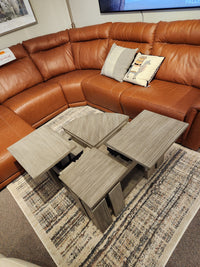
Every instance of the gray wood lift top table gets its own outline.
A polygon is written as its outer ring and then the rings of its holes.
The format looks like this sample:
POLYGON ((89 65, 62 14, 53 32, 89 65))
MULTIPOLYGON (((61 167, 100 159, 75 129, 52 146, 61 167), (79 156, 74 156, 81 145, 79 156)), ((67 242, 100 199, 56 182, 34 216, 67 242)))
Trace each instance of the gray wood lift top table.
POLYGON ((64 130, 76 140, 82 144, 87 146, 90 147, 98 147, 102 144, 114 133, 128 122, 129 117, 126 115, 115 113, 101 113, 99 114, 91 114, 74 120, 64 125, 63 126, 64 130))
POLYGON ((75 147, 74 143, 68 141, 63 138, 57 133, 52 130, 47 126, 42 126, 9 147, 8 149, 11 153, 29 174, 34 179, 39 177, 43 174, 48 171, 71 152, 75 147))
POLYGON ((69 190, 72 194, 81 209, 86 211, 87 214, 93 221, 100 230, 103 231, 109 226, 112 221, 112 218, 106 202, 105 198, 107 194, 111 202, 115 215, 119 214, 124 206, 124 200, 123 195, 119 181, 127 174, 127 168, 109 156, 100 151, 99 149, 93 148, 92 149, 86 148, 78 161, 72 163, 61 172, 59 177, 67 186, 69 190))
POLYGON ((147 178, 152 174, 156 167, 158 167, 162 162, 164 154, 167 150, 178 138, 185 130, 189 124, 184 122, 171 118, 152 112, 144 110, 130 122, 125 125, 120 131, 107 141, 106 145, 113 150, 118 152, 123 155, 135 161, 139 164, 145 167, 146 173, 147 178))
MULTIPOLYGON (((88 215, 102 232, 111 224, 112 220, 111 214, 108 206, 107 199, 109 199, 115 216, 120 213, 124 206, 124 200, 121 183, 124 178, 138 164, 144 167, 146 178, 148 178, 163 161, 164 154, 167 150, 187 128, 189 124, 145 110, 130 122, 128 122, 128 116, 121 114, 109 113, 93 114, 76 119, 63 126, 64 130, 78 143, 88 148, 83 149, 83 153, 81 157, 60 172, 59 177, 66 185, 69 191, 83 212, 88 215), (115 159, 115 153, 121 157, 125 156, 129 161, 125 165, 115 159), (106 150, 106 145, 110 153, 106 150), (103 146, 104 152, 101 151, 103 146)), ((8 148, 8 149, 29 174, 34 178, 40 176, 69 154, 76 146, 74 141, 69 141, 63 138, 57 133, 53 131, 47 126, 43 126, 36 130, 8 148)))

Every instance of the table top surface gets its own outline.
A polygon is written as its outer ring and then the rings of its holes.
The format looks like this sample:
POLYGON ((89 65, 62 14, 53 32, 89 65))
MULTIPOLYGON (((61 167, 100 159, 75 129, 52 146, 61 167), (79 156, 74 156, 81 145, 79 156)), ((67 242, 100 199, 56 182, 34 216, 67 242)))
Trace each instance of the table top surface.
POLYGON ((171 118, 152 112, 145 110, 142 112, 130 122, 123 127, 119 132, 106 142, 107 146, 116 151, 137 162, 143 166, 147 168, 151 168, 160 158, 167 150, 178 138, 184 131, 187 128, 188 124, 184 122, 171 118))
POLYGON ((51 168, 57 163, 71 152, 74 147, 75 149, 75 144, 68 141, 63 138, 57 133, 52 130, 47 126, 42 126, 9 147, 8 149, 11 153, 22 166, 29 174, 32 178, 36 178, 43 174, 51 168))
POLYGON ((72 163, 61 172, 59 177, 71 190, 91 208, 93 208, 113 187, 121 178, 127 170, 127 168, 121 164, 99 150, 95 148, 86 148, 82 156, 76 162, 72 163))
POLYGON ((116 113, 109 113, 105 113, 93 114, 81 117, 74 120, 64 125, 63 126, 66 132, 72 136, 76 139, 90 147, 97 147, 101 145, 106 139, 126 123, 128 122, 129 117, 125 115, 116 113))

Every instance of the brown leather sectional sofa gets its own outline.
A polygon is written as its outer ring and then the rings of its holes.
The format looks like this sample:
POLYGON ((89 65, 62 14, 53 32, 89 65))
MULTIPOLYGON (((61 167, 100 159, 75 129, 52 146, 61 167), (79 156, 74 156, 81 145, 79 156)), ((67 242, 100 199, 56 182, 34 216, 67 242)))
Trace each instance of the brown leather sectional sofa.
POLYGON ((16 56, 16 60, 0 67, 0 188, 2 188, 18 176, 23 171, 6 148, 26 135, 45 122, 69 107, 84 105, 90 105, 105 111, 125 113, 132 118, 145 109, 160 113, 189 123, 189 127, 179 141, 183 145, 195 150, 200 147, 200 20, 151 23, 108 23, 63 31, 31 39, 10 47, 16 56), (125 82, 120 82, 99 74, 110 48, 114 44, 131 48, 137 48, 142 53, 164 56, 165 59, 156 75, 155 79, 151 82, 150 87, 144 87, 125 82))

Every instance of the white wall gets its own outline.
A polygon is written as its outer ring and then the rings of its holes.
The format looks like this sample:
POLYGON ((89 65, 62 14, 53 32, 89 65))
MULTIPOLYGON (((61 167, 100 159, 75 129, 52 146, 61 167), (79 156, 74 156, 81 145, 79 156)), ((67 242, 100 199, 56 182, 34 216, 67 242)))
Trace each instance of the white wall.
POLYGON ((11 45, 16 44, 22 41, 38 36, 63 30, 70 27, 71 24, 66 3, 66 0, 30 0, 31 5, 32 7, 38 23, 32 26, 27 27, 20 30, 15 31, 0 37, 0 49, 11 46, 11 45))
POLYGON ((109 21, 114 22, 120 21, 127 22, 145 21, 146 22, 157 22, 161 20, 168 21, 178 20, 193 19, 200 19, 200 8, 188 9, 178 9, 153 11, 143 11, 143 16, 141 12, 124 12, 118 13, 102 14, 100 13, 98 0, 70 0, 71 7, 75 24, 77 28, 78 27, 96 24, 109 21))

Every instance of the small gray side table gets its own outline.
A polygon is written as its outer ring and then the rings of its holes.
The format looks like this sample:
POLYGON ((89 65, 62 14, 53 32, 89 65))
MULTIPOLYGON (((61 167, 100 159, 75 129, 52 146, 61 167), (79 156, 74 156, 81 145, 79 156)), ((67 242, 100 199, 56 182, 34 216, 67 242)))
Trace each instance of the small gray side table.
POLYGON ((106 145, 113 150, 116 151, 141 165, 145 168, 146 177, 148 178, 154 171, 163 161, 164 154, 167 150, 178 138, 185 130, 189 124, 175 119, 152 112, 144 110, 130 122, 123 127, 120 131, 107 141, 106 145))
POLYGON ((69 154, 75 147, 74 142, 70 142, 61 137, 60 135, 52 130, 47 126, 42 126, 9 147, 8 149, 11 153, 22 166, 29 174, 34 179, 41 176, 43 174, 48 171, 61 160, 69 154))
POLYGON ((105 112, 107 113, 92 114, 78 118, 64 125, 63 126, 64 130, 73 138, 77 141, 86 146, 91 147, 99 147, 110 137, 118 130, 124 126, 128 121, 129 117, 127 115, 115 113, 109 113, 105 112))
POLYGON ((79 160, 74 163, 72 163, 61 172, 59 178, 64 182, 81 209, 82 211, 86 211, 87 215, 91 218, 95 225, 103 232, 112 223, 112 218, 108 207, 105 198, 107 194, 110 200, 115 215, 119 214, 124 206, 124 199, 120 183, 119 181, 126 175, 129 169, 124 166, 99 150, 95 148, 90 149, 86 148, 83 153, 79 160))

